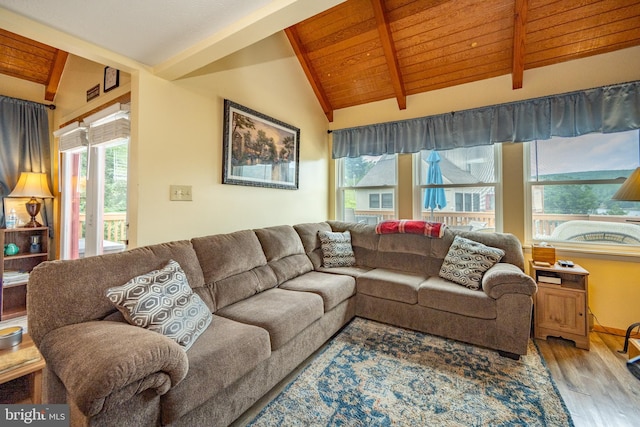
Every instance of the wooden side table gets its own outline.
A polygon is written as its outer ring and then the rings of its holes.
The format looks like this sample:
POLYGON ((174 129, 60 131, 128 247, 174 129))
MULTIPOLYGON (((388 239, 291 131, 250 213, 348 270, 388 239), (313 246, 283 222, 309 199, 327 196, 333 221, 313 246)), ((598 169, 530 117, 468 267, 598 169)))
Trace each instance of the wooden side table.
POLYGON ((535 338, 545 339, 549 336, 561 337, 575 342, 576 347, 589 350, 590 346, 588 316, 588 280, 589 272, 580 266, 568 267, 562 267, 557 264, 547 267, 537 265, 530 261, 530 272, 539 287, 535 297, 534 326, 535 338))
MULTIPOLYGON (((21 377, 28 376, 30 403, 35 404, 42 404, 42 371, 46 364, 44 360, 31 338, 28 334, 24 334, 21 344, 9 349, 0 350, 0 392, 2 392, 2 385, 8 382, 21 377)), ((26 402, 6 402, 9 403, 28 403, 26 402)))

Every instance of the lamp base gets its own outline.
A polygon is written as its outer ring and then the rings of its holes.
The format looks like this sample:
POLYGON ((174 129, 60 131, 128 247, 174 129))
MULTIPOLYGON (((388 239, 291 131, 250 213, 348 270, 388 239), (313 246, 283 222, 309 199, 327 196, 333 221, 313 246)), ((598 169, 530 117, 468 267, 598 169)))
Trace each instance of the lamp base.
POLYGON ((41 203, 33 197, 25 204, 25 206, 27 211, 31 218, 30 222, 25 225, 24 224, 24 228, 30 228, 43 227, 36 219, 36 217, 40 211, 41 203))

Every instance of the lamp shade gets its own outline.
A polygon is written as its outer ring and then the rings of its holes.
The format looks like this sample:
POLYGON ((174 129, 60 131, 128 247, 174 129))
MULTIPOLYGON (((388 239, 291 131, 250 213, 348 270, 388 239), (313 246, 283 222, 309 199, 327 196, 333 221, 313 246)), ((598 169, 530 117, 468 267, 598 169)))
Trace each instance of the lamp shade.
POLYGON ((634 170, 634 171, 625 181, 611 199, 617 200, 628 201, 640 201, 640 166, 634 170))
POLYGON ((20 197, 43 198, 54 198, 50 191, 47 180, 47 175, 44 173, 22 172, 20 176, 17 184, 13 191, 7 196, 12 197, 20 197))

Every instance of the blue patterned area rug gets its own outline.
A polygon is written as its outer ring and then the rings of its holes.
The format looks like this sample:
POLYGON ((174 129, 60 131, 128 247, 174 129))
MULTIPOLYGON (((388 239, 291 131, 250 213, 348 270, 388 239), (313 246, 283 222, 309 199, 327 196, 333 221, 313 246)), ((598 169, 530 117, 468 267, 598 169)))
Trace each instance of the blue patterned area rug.
POLYGON ((535 345, 530 341, 527 355, 516 361, 499 356, 495 351, 362 319, 356 318, 326 346, 300 374, 250 422, 250 426, 527 426, 574 426, 569 413, 535 345))

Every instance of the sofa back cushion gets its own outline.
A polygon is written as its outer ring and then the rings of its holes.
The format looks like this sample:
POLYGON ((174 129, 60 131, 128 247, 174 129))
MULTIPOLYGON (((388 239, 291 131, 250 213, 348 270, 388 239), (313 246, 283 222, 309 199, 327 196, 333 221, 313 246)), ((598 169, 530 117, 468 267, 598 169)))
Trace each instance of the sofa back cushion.
POLYGON ((461 231, 446 229, 442 239, 437 239, 432 241, 431 254, 434 260, 430 265, 428 273, 431 277, 438 275, 443 262, 456 235, 481 243, 485 245, 503 250, 505 253, 500 262, 512 264, 524 272, 524 257, 521 243, 514 235, 507 233, 484 232, 461 231))
POLYGON ((102 319, 118 311, 105 295, 106 289, 123 285, 133 278, 153 270, 160 269, 172 258, 179 263, 186 275, 190 286, 196 291, 204 285, 204 277, 194 249, 189 241, 177 241, 138 248, 119 253, 90 257, 74 260, 61 260, 44 262, 33 270, 29 279, 27 297, 29 332, 36 344, 50 331, 67 325, 102 319))
POLYGON ((357 266, 373 268, 380 267, 378 264, 378 247, 380 236, 375 233, 375 226, 356 223, 352 223, 337 221, 327 221, 333 231, 341 232, 350 231, 351 237, 351 241, 355 256, 357 266))
POLYGON ((317 223, 308 223, 293 225, 300 238, 304 248, 304 250, 316 270, 322 267, 323 255, 321 244, 318 233, 322 231, 332 232, 331 226, 326 222, 319 222, 317 223))
POLYGON ((313 270, 313 266, 306 254, 301 239, 293 227, 288 225, 284 225, 253 230, 254 231, 262 246, 269 267, 274 271, 278 285, 313 270))
POLYGON ((376 226, 335 221, 327 221, 333 231, 350 231, 357 265, 372 268, 385 268, 410 272, 430 276, 438 276, 441 267, 456 234, 489 246, 501 249, 506 253, 501 262, 509 263, 517 266, 520 270, 524 270, 524 258, 521 243, 514 235, 506 233, 484 232, 468 232, 446 229, 442 238, 430 238, 426 236, 409 234, 389 234, 379 235, 374 231, 376 226))
POLYGON ((275 274, 269 266, 261 245, 255 233, 251 230, 243 230, 238 232, 200 237, 191 240, 202 269, 204 280, 203 289, 198 293, 207 305, 217 310, 258 293, 276 286, 277 282, 275 274))

